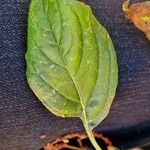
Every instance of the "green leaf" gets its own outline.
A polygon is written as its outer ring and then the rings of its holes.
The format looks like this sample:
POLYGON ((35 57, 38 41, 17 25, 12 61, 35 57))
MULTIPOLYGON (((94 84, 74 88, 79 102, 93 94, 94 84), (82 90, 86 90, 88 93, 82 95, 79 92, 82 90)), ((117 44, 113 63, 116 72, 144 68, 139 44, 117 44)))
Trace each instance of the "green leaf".
POLYGON ((36 95, 45 106, 49 110, 56 115, 63 117, 79 117, 83 122, 86 130, 90 138, 96 149, 100 149, 96 143, 95 139, 93 138, 92 131, 107 115, 114 97, 117 85, 118 75, 117 61, 115 51, 111 40, 105 28, 101 26, 94 16, 89 6, 81 2, 74 0, 32 0, 30 7, 28 23, 28 49, 26 54, 27 68, 26 74, 29 85, 36 95))

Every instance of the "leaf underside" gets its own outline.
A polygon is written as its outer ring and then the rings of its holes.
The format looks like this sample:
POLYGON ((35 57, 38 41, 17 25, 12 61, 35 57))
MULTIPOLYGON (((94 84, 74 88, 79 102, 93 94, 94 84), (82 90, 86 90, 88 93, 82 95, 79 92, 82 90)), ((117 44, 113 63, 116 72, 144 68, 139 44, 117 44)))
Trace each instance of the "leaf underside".
POLYGON ((105 28, 101 26, 92 13, 90 7, 78 1, 72 0, 32 0, 30 7, 28 23, 28 49, 26 54, 27 68, 27 79, 31 88, 43 104, 54 114, 63 117, 80 117, 84 123, 88 125, 91 130, 95 127, 105 118, 108 113, 116 91, 118 74, 117 61, 115 51, 111 40, 105 28))

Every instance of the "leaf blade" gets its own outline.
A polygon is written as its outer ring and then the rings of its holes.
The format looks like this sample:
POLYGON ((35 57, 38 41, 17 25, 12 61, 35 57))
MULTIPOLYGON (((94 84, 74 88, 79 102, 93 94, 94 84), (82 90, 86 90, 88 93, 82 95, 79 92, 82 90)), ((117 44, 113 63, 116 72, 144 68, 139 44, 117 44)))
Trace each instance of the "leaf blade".
POLYGON ((28 50, 26 54, 27 68, 27 76, 28 82, 31 88, 44 105, 52 112, 57 115, 63 117, 79 117, 83 122, 86 130, 92 142, 98 150, 99 149, 97 144, 91 133, 93 128, 97 126, 107 115, 114 97, 117 84, 117 76, 118 72, 116 54, 111 40, 107 32, 99 23, 93 15, 90 7, 80 2, 73 0, 60 0, 62 1, 54 0, 33 0, 30 7, 28 31, 28 50), (56 13, 56 17, 54 17, 56 13), (43 18, 43 22, 41 22, 43 18))

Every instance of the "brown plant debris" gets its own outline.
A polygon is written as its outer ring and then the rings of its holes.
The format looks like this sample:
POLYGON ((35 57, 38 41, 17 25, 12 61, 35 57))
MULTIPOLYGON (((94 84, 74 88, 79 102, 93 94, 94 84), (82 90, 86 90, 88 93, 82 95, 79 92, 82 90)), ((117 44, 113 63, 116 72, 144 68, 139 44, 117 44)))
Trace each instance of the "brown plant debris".
MULTIPOLYGON (((91 145, 86 134, 69 134, 63 137, 58 138, 54 141, 51 143, 47 144, 44 148, 44 150, 89 150, 89 148, 94 149, 91 146, 91 145)), ((98 142, 104 149, 105 150, 115 150, 115 149, 112 145, 112 144, 109 140, 108 138, 104 137, 100 134, 94 133, 94 135, 98 142)))
POLYGON ((133 4, 129 7, 130 0, 126 0, 124 3, 122 8, 125 14, 126 18, 130 20, 132 22, 133 22, 136 27, 140 30, 144 32, 149 40, 150 40, 150 1, 141 2, 139 3, 133 4))

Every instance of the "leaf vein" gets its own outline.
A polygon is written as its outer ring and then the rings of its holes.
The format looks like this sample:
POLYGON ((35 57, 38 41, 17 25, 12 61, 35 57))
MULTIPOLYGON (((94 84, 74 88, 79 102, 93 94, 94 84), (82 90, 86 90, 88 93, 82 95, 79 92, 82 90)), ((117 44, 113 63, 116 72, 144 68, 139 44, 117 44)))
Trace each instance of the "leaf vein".
POLYGON ((38 49, 44 56, 45 57, 50 61, 56 65, 65 69, 67 69, 65 67, 58 64, 49 58, 45 53, 40 47, 35 40, 33 40, 38 49))
POLYGON ((81 36, 82 34, 81 39, 81 49, 80 47, 81 51, 81 58, 80 63, 78 67, 78 70, 75 75, 79 72, 80 67, 82 63, 83 57, 83 46, 84 48, 83 44, 84 46, 83 35, 83 31, 80 20, 76 12, 72 7, 71 5, 67 4, 69 6, 76 17, 80 27, 81 31, 81 36))
POLYGON ((36 70, 35 68, 35 73, 31 73, 37 76, 47 85, 51 88, 55 90, 58 94, 65 98, 65 99, 70 100, 75 103, 80 103, 76 101, 73 101, 73 100, 69 98, 70 99, 67 98, 63 95, 56 89, 50 85, 46 80, 45 82, 45 79, 39 75, 36 71, 36 70))

